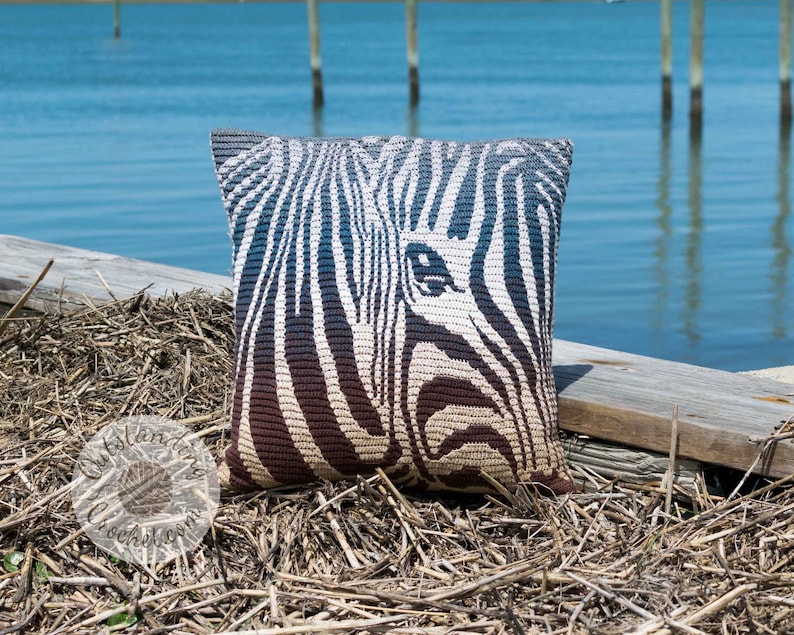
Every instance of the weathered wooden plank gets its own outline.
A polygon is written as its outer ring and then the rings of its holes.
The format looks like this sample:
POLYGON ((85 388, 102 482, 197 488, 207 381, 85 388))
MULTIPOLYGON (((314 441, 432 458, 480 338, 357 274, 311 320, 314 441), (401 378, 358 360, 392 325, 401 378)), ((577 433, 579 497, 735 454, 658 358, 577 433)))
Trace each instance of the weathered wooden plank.
MULTIPOLYGON (((553 362, 560 399, 560 425, 562 429, 630 446, 666 453, 669 448, 673 405, 679 405, 679 435, 678 456, 744 470, 753 464, 766 439, 794 413, 794 386, 759 377, 742 375, 589 346, 555 339, 553 362)), ((780 478, 794 472, 794 440, 786 439, 777 443, 754 470, 759 473, 780 478)))
POLYGON ((154 296, 162 296, 175 291, 180 293, 198 287, 217 292, 231 287, 231 277, 216 275, 109 254, 64 246, 7 235, 0 235, 0 303, 13 304, 34 280, 50 258, 54 258, 55 262, 45 279, 40 283, 26 306, 36 310, 45 310, 59 307, 64 308, 80 303, 81 296, 86 296, 93 302, 105 302, 112 299, 99 277, 99 273, 117 298, 128 297, 148 286, 147 293, 154 296))
MULTIPOLYGON (((563 439, 563 447, 567 459, 571 465, 585 467, 608 479, 617 479, 623 482, 642 484, 653 482, 661 484, 669 465, 669 457, 659 453, 624 446, 577 435, 563 439)), ((676 460, 675 471, 675 482, 677 486, 690 491, 696 489, 696 479, 703 467, 702 463, 688 459, 676 460)), ((578 482, 579 486, 587 490, 586 483, 578 482)))
MULTIPOLYGON (((741 375, 563 341, 555 339, 553 360, 555 377, 560 396, 560 421, 561 429, 624 445, 667 454, 669 445, 673 404, 679 404, 679 457, 746 470, 752 465, 770 434, 794 413, 794 386, 759 377, 741 375)), ((61 246, 17 237, 0 235, 0 302, 11 304, 17 300, 51 257, 56 259, 52 269, 35 293, 29 307, 37 310, 78 301, 83 294, 96 303, 111 300, 98 275, 98 271, 117 298, 133 295, 148 285, 151 296, 200 287, 216 292, 231 286, 231 278, 86 250, 61 246)), ((779 478, 794 472, 794 439, 780 440, 754 471, 779 478)))

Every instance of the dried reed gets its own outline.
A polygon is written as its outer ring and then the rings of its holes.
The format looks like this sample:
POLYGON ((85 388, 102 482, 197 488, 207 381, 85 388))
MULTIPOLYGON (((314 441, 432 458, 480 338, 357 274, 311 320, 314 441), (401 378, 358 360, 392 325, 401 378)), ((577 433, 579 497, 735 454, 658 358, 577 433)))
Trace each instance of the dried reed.
POLYGON ((230 298, 194 293, 159 300, 142 296, 59 315, 40 315, 9 321, 0 343, 0 555, 24 554, 18 570, 0 570, 0 633, 88 633, 116 631, 159 633, 559 633, 794 633, 794 494, 788 478, 740 498, 718 498, 704 489, 666 503, 666 490, 609 481, 578 468, 593 491, 555 499, 539 496, 530 486, 496 497, 439 496, 397 490, 382 472, 353 483, 326 483, 243 496, 224 497, 212 530, 197 549, 177 560, 148 568, 117 561, 92 544, 81 530, 70 507, 69 484, 76 458, 86 441, 104 425, 130 414, 160 414, 200 432, 211 451, 219 453, 225 444, 233 336, 230 298))

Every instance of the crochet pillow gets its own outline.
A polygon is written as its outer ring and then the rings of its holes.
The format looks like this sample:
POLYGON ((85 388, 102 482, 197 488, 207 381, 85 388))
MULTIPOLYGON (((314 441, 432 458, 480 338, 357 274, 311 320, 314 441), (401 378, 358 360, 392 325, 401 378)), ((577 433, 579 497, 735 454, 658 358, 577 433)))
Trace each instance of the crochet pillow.
POLYGON ((489 489, 481 470, 512 490, 520 482, 537 482, 558 493, 574 490, 558 437, 556 393, 551 365, 553 291, 560 219, 570 169, 572 146, 568 140, 519 139, 464 143, 397 137, 331 138, 289 138, 232 130, 213 131, 210 143, 233 242, 233 285, 236 333, 231 443, 220 466, 222 482, 238 490, 372 474, 379 466, 398 483, 423 488, 480 491, 489 489))

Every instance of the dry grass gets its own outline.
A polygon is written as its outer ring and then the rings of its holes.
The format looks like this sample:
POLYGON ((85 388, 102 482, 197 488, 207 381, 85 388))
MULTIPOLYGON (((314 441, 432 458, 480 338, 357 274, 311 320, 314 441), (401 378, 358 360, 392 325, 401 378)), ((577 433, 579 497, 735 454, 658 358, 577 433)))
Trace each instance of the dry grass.
POLYGON ((160 414, 201 432, 207 445, 217 454, 225 444, 232 341, 231 300, 194 293, 164 300, 137 298, 67 314, 28 317, 10 322, 0 340, 0 557, 15 551, 26 555, 17 571, 0 570, 0 632, 54 633, 137 632, 186 634, 254 630, 260 633, 794 633, 794 491, 785 479, 740 498, 719 498, 702 489, 677 496, 665 514, 665 492, 652 485, 637 487, 605 480, 579 469, 589 492, 555 499, 538 496, 530 487, 500 498, 432 496, 396 490, 382 473, 353 483, 317 485, 222 499, 214 526, 196 550, 175 561, 151 568, 119 562, 98 549, 83 535, 71 509, 69 485, 74 463, 85 442, 103 426, 127 414, 160 414), (112 625, 122 613, 137 617, 137 623, 112 625))

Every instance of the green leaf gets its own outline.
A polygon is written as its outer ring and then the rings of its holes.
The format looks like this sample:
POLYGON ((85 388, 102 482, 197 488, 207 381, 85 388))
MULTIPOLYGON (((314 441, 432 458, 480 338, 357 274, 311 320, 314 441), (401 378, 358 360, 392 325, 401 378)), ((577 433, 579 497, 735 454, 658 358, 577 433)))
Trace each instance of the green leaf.
POLYGON ((115 626, 121 624, 125 624, 128 626, 134 625, 138 620, 138 615, 137 613, 131 616, 127 616, 126 612, 123 612, 110 617, 107 621, 107 626, 115 626))
POLYGON ((48 578, 51 574, 46 565, 40 561, 36 560, 34 564, 34 568, 36 576, 40 579, 44 580, 48 578))
POLYGON ((23 562, 25 558, 25 554, 21 552, 17 551, 13 551, 6 554, 3 559, 3 564, 5 568, 8 572, 14 572, 19 570, 19 565, 23 562))

